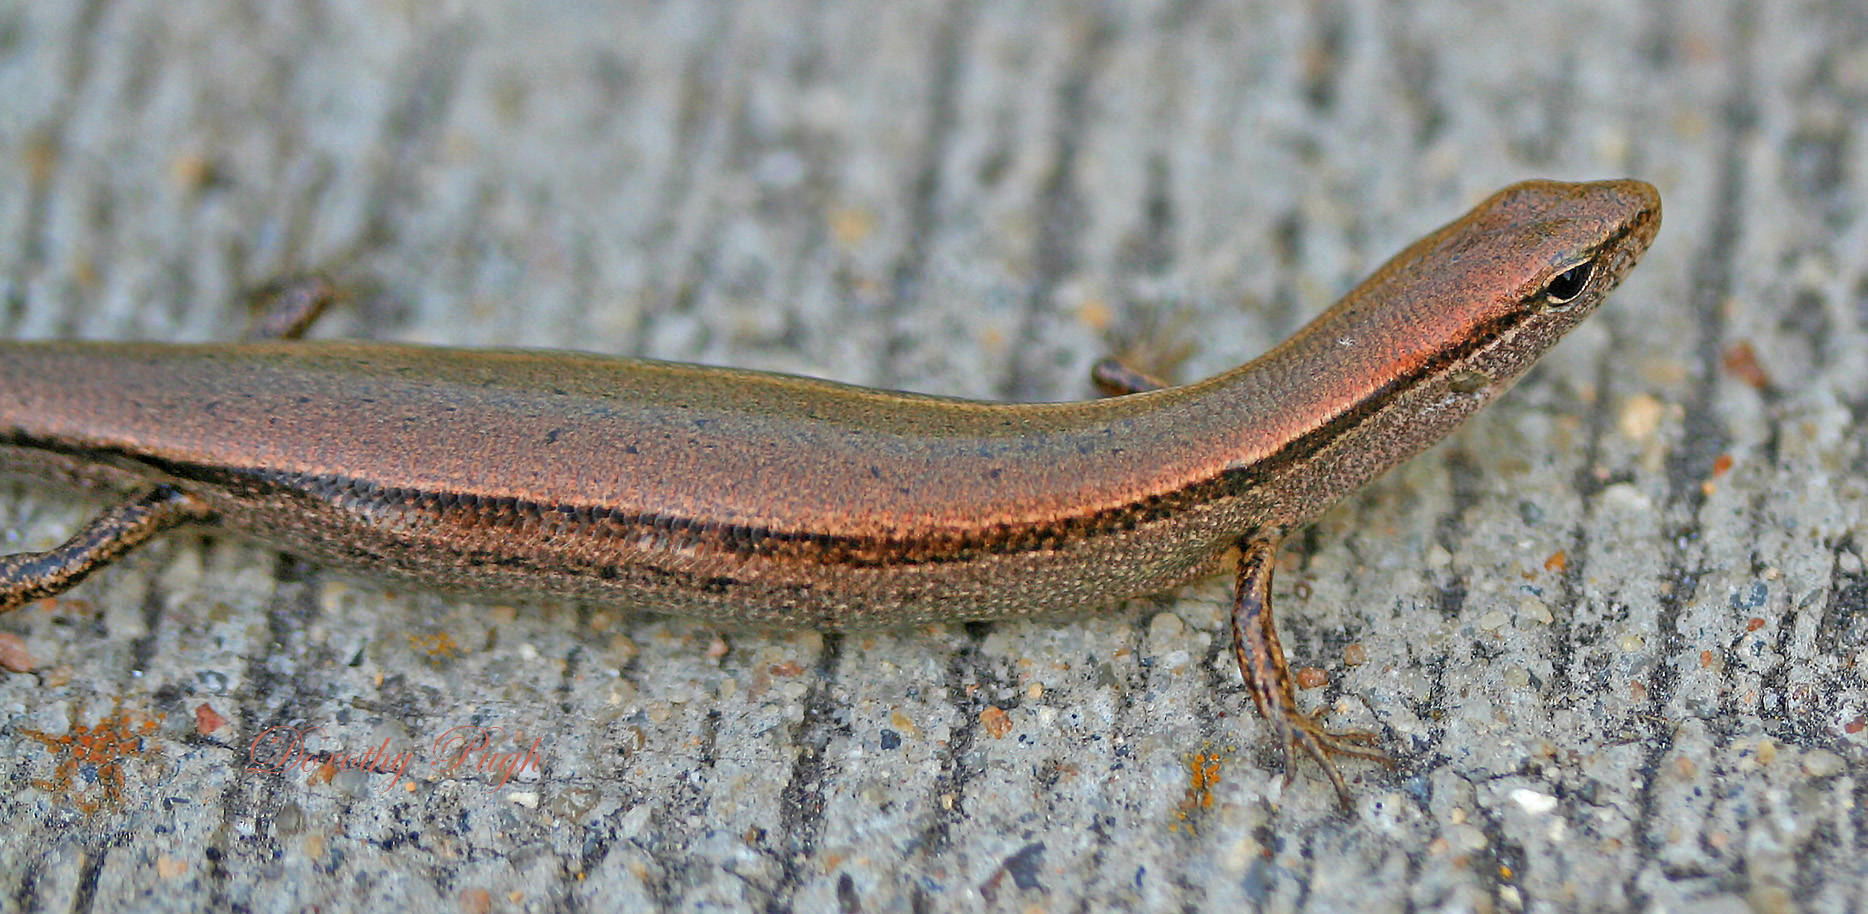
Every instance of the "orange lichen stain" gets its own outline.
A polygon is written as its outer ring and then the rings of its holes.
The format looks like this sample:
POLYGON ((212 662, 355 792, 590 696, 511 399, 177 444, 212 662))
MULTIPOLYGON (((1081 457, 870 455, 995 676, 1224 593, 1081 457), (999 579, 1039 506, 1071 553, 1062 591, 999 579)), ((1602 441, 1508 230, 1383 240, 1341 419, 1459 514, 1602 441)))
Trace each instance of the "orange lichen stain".
POLYGON ((13 634, 0 632, 0 667, 12 672, 21 673, 28 673, 37 665, 37 661, 30 653, 24 640, 13 634))
POLYGON ((1219 782, 1224 760, 1221 753, 1205 750, 1186 755, 1184 762, 1188 775, 1188 786, 1178 812, 1178 817, 1191 832, 1194 828, 1191 818, 1210 809, 1213 803, 1212 790, 1219 782))
POLYGON ((24 157, 28 179, 33 186, 42 186, 50 181, 56 170, 59 158, 57 144, 47 135, 36 135, 28 138, 24 146, 24 157))
POLYGON ((195 708, 196 728, 197 733, 204 736, 210 734, 225 724, 225 719, 208 704, 204 702, 195 708))
POLYGON ((1759 743, 1754 756, 1761 765, 1769 765, 1774 762, 1778 754, 1778 746, 1773 740, 1766 738, 1759 743))
POLYGON ((490 914, 493 908, 492 898, 489 891, 480 887, 461 891, 458 897, 460 909, 465 914, 490 914))
POLYGON ((992 352, 1002 351, 1007 346, 1007 337, 1003 331, 995 327, 988 326, 982 328, 977 335, 977 339, 982 348, 992 352))
POLYGON ((1722 354, 1721 363, 1724 370, 1754 389, 1765 389, 1771 386, 1771 379, 1759 363, 1755 350, 1747 341, 1740 341, 1727 348, 1722 354))
POLYGON ((1713 461, 1711 473, 1715 477, 1721 476, 1730 471, 1734 463, 1734 459, 1728 454, 1721 454, 1713 461))
POLYGON ((854 247, 862 243, 874 232, 875 217, 867 210, 854 207, 837 207, 829 213, 828 223, 834 238, 844 247, 854 247))
POLYGON ((913 737, 919 737, 921 731, 913 719, 900 711, 893 711, 890 716, 890 722, 892 727, 904 736, 913 737))
POLYGON ((86 726, 77 720, 78 712, 74 707, 70 729, 65 734, 55 735, 29 728, 19 728, 20 734, 38 741, 55 756, 62 756, 51 779, 33 781, 35 785, 51 793, 63 795, 87 816, 121 800, 124 783, 122 761, 144 755, 147 737, 158 729, 163 716, 140 718, 120 707, 94 725, 86 726))
POLYGON ((1762 628, 1767 624, 1766 620, 1760 617, 1750 617, 1746 623, 1746 632, 1754 632, 1762 628))
POLYGON ((88 290, 97 288, 100 284, 100 276, 96 261, 89 254, 81 253, 70 258, 70 275, 73 282, 83 289, 88 290))
POLYGON ((448 632, 443 631, 425 635, 409 635, 409 642, 412 648, 427 654, 429 658, 434 660, 449 659, 460 656, 462 652, 461 648, 448 632))
POLYGON ((979 721, 989 736, 995 739, 1002 738, 1009 733, 1013 725, 1010 715, 1005 711, 997 706, 989 705, 979 713, 979 721))
POLYGON ((803 667, 794 661, 785 661, 780 663, 772 664, 769 668, 769 673, 774 676, 783 677, 793 677, 801 675, 804 671, 803 667))
POLYGON ((1560 549, 1551 554, 1545 561, 1543 566, 1546 571, 1552 573, 1561 573, 1567 569, 1567 552, 1560 549))
POLYGON ((90 601, 80 599, 64 597, 47 597, 40 600, 35 604, 44 612, 51 613, 55 612, 76 616, 86 616, 94 613, 95 607, 90 601))
POLYGON ((168 170, 170 179, 181 190, 189 192, 198 192, 211 186, 219 180, 219 170, 211 158, 197 154, 186 154, 170 158, 168 170))

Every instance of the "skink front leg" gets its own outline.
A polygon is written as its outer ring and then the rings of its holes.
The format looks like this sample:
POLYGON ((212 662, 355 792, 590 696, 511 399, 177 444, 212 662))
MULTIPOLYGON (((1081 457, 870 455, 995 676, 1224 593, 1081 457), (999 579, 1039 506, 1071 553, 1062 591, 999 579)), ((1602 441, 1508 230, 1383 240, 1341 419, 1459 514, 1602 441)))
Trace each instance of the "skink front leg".
POLYGON ((164 530, 207 517, 208 511, 196 498, 170 486, 157 486, 103 512, 61 545, 47 551, 0 556, 0 612, 11 610, 34 600, 65 592, 93 571, 164 530))
MULTIPOLYGON (((161 532, 183 524, 208 519, 209 512, 199 499, 172 485, 159 485, 140 492, 96 517, 64 543, 48 551, 0 556, 0 612, 11 610, 32 601, 62 593, 99 568, 161 532)), ((298 340, 335 298, 333 287, 318 277, 285 280, 259 293, 264 302, 261 312, 244 335, 247 340, 298 340)))
POLYGON ((337 291, 327 281, 315 275, 282 279, 260 290, 255 297, 260 301, 259 311, 244 332, 243 338, 248 341, 273 340, 299 340, 335 300, 337 291))
POLYGON ((1133 366, 1115 356, 1106 356, 1092 365, 1091 378, 1093 383, 1104 396, 1120 396, 1172 386, 1169 382, 1133 366))
POLYGON ((1367 731, 1330 731, 1297 708, 1292 681, 1275 627, 1271 605, 1271 586, 1278 542, 1268 538, 1254 538, 1241 541, 1233 616, 1233 649, 1246 685, 1261 715, 1272 725, 1283 752, 1287 778, 1292 768, 1291 750, 1294 745, 1316 760, 1330 779, 1344 808, 1352 807, 1352 797, 1331 756, 1343 755, 1376 761, 1392 767, 1395 762, 1386 754, 1368 746, 1376 737, 1367 731))

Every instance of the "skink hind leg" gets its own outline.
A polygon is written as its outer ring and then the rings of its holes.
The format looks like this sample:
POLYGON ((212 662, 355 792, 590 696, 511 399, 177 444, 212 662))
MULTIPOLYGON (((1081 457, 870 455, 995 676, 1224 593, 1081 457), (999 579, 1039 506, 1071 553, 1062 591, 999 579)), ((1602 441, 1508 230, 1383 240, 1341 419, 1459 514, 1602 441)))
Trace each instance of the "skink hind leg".
POLYGON ((316 276, 302 276, 280 280, 261 289, 253 295, 259 301, 258 311, 243 334, 244 340, 299 340, 335 299, 335 289, 325 280, 316 276))
POLYGON ((1330 731, 1297 708, 1291 677, 1275 628, 1270 601, 1272 575, 1278 543, 1264 538, 1242 541, 1233 612, 1233 649, 1245 682, 1261 715, 1272 725, 1281 744, 1288 778, 1292 768, 1291 748, 1300 748, 1320 765, 1332 783, 1344 808, 1352 807, 1352 797, 1332 757, 1340 755, 1376 761, 1392 767, 1394 762, 1388 755, 1367 745, 1375 742, 1375 735, 1365 731, 1330 731))
POLYGON ((1104 396, 1119 396, 1172 386, 1165 380, 1134 367, 1116 356, 1106 356, 1095 363, 1091 370, 1091 381, 1104 396))
POLYGON ((197 499, 171 486, 157 486, 103 512, 63 544, 48 551, 0 556, 0 613, 32 601, 57 594, 70 588, 90 573, 162 531, 207 517, 207 512, 197 499))
POLYGON ((1174 386, 1172 379, 1195 350, 1186 333, 1193 311, 1182 309, 1173 312, 1143 311, 1134 316, 1141 323, 1111 337, 1114 353, 1099 360, 1091 368, 1091 381, 1102 395, 1112 397, 1139 393, 1174 386), (1151 371, 1137 367, 1147 365, 1151 371), (1161 314, 1169 315, 1163 322, 1161 314))

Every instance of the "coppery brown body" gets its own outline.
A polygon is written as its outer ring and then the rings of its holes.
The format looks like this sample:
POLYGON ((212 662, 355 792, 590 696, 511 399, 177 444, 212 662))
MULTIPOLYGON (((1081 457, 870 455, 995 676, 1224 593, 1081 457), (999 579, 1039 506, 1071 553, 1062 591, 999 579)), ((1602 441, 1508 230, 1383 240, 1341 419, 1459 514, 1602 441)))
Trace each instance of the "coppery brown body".
MULTIPOLYGON (((128 343, 0 343, 0 470, 114 489, 174 492, 163 518, 218 523, 315 558, 449 587, 586 598, 723 619, 830 626, 1003 616, 1093 607, 1168 588, 1213 569, 1230 548, 1264 553, 1290 528, 1444 434, 1499 393, 1600 300, 1646 247, 1658 225, 1658 197, 1639 181, 1572 185, 1538 182, 1511 187, 1405 251, 1292 338, 1252 363, 1203 382, 1079 404, 994 404, 871 390, 798 377, 564 353, 447 350, 378 344, 289 342, 184 346, 128 343)), ((18 600, 48 592, 47 578, 14 558, 0 573, 18 600)), ((1241 653, 1247 680, 1282 677, 1282 656, 1259 670, 1241 653)), ((1276 719, 1297 713, 1255 689, 1262 708, 1276 719)))

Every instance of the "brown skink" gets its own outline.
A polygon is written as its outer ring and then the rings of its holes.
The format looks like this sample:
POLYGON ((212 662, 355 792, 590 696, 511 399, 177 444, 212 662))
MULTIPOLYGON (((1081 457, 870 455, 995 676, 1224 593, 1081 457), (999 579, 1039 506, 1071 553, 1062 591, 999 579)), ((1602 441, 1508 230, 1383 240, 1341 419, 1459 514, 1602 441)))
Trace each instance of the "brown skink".
POLYGON ((1648 183, 1629 180, 1576 184, 1541 181, 1513 185, 1409 247, 1292 337, 1252 362, 1202 382, 1152 389, 1147 376, 1110 365, 1101 379, 1131 394, 1075 403, 988 403, 868 389, 804 377, 560 352, 443 349, 371 343, 273 341, 235 344, 0 342, 0 472, 115 494, 121 500, 56 549, 0 557, 0 610, 53 594, 160 531, 185 523, 218 525, 315 560, 448 588, 596 601, 722 620, 825 628, 1008 617, 1101 607, 1215 572, 1237 548, 1232 644, 1251 696, 1282 741, 1318 759, 1347 803, 1333 754, 1387 761, 1365 733, 1328 731, 1298 709, 1269 608, 1273 560, 1279 540, 1344 495, 1441 437, 1508 387, 1545 350, 1592 312, 1647 248, 1661 222, 1658 194, 1648 183))

